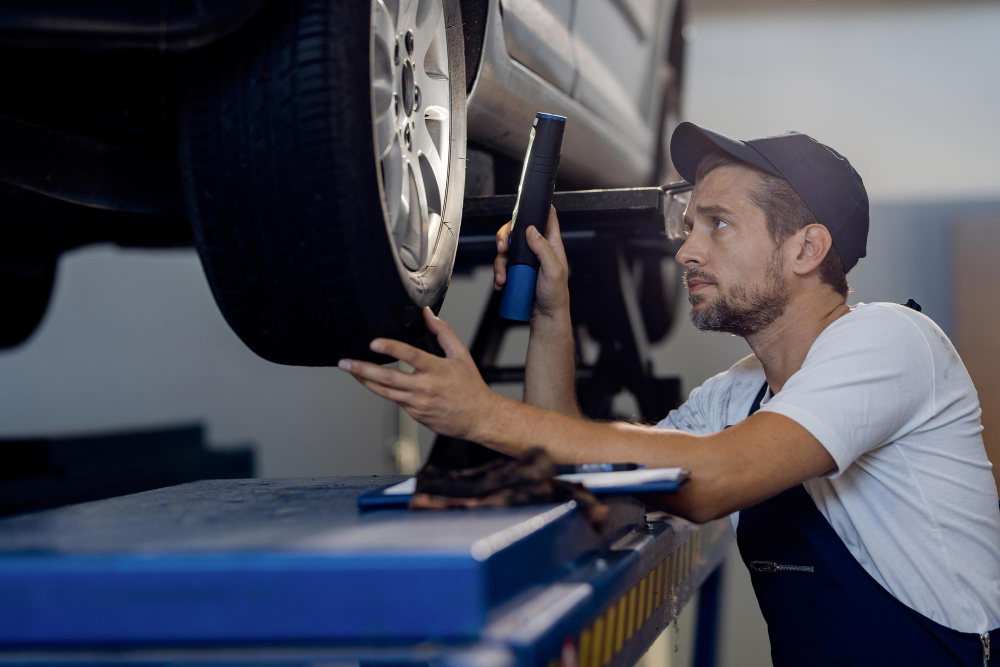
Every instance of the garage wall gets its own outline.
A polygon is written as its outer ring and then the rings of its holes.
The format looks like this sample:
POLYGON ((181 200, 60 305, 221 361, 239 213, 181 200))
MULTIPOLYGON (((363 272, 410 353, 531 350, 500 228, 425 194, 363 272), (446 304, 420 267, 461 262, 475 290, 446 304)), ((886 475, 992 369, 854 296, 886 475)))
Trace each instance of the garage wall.
POLYGON ((1000 290, 1000 234, 1000 207, 992 217, 975 213, 958 218, 953 228, 952 260, 954 268, 955 296, 955 342, 977 389, 982 410, 983 436, 988 455, 994 463, 993 473, 996 483, 1000 488, 1000 357, 997 353, 997 333, 1000 329, 1000 311, 996 307, 1000 290))
POLYGON ((886 0, 834 2, 777 0, 698 0, 690 3, 693 15, 685 117, 735 137, 754 137, 795 128, 808 133, 847 156, 862 175, 873 200, 941 200, 995 198, 1000 191, 997 118, 1000 107, 1000 48, 995 37, 1000 21, 1000 4, 994 2, 886 0))

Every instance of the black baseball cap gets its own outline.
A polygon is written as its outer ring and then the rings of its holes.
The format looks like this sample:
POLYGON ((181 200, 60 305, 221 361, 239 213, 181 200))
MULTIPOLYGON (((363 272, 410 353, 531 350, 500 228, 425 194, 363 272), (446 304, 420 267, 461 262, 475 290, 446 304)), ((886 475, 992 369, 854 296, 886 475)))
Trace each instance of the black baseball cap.
POLYGON ((869 222, 869 201, 862 179, 846 158, 829 147, 802 133, 796 131, 744 141, 736 140, 689 122, 681 122, 673 132, 670 145, 672 163, 683 178, 694 185, 698 165, 705 156, 715 153, 724 153, 785 180, 800 197, 818 222, 827 227, 846 271, 850 271, 865 254, 869 222))

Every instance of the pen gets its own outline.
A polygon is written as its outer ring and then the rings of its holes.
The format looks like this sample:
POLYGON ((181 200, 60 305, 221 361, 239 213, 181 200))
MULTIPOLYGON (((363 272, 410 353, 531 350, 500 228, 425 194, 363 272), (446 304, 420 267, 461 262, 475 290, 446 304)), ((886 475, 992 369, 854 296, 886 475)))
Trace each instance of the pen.
POLYGON ((556 475, 601 472, 626 471, 635 470, 641 467, 635 463, 587 463, 589 464, 571 465, 554 465, 556 475))

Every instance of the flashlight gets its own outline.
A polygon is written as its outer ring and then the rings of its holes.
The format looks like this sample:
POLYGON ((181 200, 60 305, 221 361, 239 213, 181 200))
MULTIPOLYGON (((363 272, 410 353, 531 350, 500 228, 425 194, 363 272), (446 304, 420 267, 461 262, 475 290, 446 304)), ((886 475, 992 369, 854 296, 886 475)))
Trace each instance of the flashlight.
POLYGON ((550 208, 566 120, 563 116, 541 113, 537 113, 531 131, 513 212, 507 260, 507 279, 499 311, 501 318, 529 322, 533 309, 535 285, 539 264, 537 258, 528 245, 525 236, 526 227, 533 225, 544 236, 550 208))

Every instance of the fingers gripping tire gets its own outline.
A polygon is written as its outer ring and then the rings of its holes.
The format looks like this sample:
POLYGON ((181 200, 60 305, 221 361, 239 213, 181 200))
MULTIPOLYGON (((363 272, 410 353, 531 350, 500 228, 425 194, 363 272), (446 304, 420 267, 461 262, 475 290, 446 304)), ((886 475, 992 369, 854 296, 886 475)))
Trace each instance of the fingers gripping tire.
POLYGON ((187 204, 196 244, 213 294, 231 328, 258 355, 276 363, 313 366, 334 365, 341 357, 376 358, 367 348, 374 336, 387 336, 418 344, 428 339, 419 310, 426 305, 438 312, 449 282, 457 246, 465 177, 465 86, 462 26, 458 0, 282 0, 271 3, 236 34, 187 58, 180 71, 180 156, 187 204))

